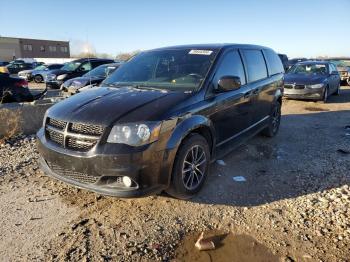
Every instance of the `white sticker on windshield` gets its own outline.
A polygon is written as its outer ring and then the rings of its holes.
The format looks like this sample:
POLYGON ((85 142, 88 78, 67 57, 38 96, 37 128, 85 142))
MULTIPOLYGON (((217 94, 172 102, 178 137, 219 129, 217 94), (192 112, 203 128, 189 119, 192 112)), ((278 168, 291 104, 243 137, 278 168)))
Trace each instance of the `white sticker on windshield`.
POLYGON ((211 50, 190 50, 189 54, 198 55, 211 55, 213 51, 211 50))

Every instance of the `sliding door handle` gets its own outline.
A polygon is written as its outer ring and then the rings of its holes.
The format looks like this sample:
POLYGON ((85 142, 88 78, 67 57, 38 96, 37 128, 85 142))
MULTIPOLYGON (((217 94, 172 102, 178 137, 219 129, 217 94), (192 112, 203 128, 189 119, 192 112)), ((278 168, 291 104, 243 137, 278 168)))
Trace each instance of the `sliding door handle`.
POLYGON ((252 94, 252 93, 253 92, 249 91, 245 93, 244 96, 245 99, 249 98, 252 94))
POLYGON ((261 89, 257 88, 253 90, 253 94, 255 95, 259 93, 261 91, 259 90, 261 89))

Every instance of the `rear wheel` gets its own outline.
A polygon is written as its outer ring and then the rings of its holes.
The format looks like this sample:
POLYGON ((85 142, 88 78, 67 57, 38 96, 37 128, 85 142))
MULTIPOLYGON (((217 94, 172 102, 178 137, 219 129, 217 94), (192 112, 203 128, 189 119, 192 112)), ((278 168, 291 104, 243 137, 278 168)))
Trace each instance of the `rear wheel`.
POLYGON ((34 81, 37 83, 39 83, 43 82, 43 77, 40 75, 35 75, 34 77, 34 81))
POLYGON ((198 134, 192 134, 184 140, 178 151, 175 159, 173 168, 171 186, 165 191, 170 195, 177 198, 182 199, 187 199, 192 197, 200 190, 203 185, 208 173, 210 160, 210 152, 207 140, 202 136, 198 134))
POLYGON ((350 79, 349 77, 346 81, 347 85, 349 85, 350 87, 350 79))
POLYGON ((281 104, 279 101, 275 101, 277 102, 275 103, 270 116, 269 123, 268 127, 263 130, 262 133, 265 136, 269 137, 273 137, 278 133, 280 125, 281 115, 281 104))

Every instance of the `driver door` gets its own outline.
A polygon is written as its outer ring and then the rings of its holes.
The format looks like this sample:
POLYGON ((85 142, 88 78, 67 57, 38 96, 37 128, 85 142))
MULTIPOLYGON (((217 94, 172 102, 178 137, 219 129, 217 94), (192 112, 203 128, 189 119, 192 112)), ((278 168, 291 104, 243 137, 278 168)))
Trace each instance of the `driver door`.
POLYGON ((236 76, 240 77, 242 86, 238 89, 220 93, 216 93, 215 90, 212 90, 212 96, 208 102, 214 103, 211 118, 215 129, 217 145, 219 146, 223 145, 237 137, 249 127, 251 123, 251 98, 250 100, 251 91, 249 85, 246 85, 246 79, 245 72, 241 57, 238 50, 228 50, 222 57, 213 79, 213 88, 215 88, 220 78, 224 76, 236 76))

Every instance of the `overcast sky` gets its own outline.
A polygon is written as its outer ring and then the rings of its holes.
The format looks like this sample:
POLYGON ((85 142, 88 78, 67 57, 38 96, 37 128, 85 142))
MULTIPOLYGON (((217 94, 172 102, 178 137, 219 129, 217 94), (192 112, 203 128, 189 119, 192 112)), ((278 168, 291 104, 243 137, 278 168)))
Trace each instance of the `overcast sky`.
POLYGON ((171 45, 203 43, 244 43, 265 45, 286 54, 290 57, 304 56, 308 57, 324 55, 333 56, 350 56, 350 0, 249 0, 233 1, 213 0, 209 1, 185 0, 168 1, 164 0, 148 1, 125 0, 115 1, 101 0, 97 1, 87 0, 82 1, 62 0, 57 1, 37 0, 1 0, 0 9, 0 35, 29 38, 69 40, 74 52, 84 42, 88 42, 97 52, 115 54, 126 51, 141 50, 171 45))

